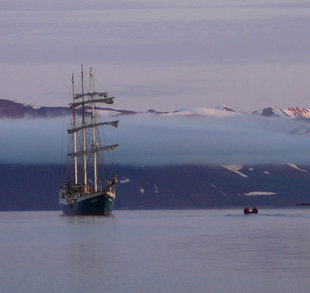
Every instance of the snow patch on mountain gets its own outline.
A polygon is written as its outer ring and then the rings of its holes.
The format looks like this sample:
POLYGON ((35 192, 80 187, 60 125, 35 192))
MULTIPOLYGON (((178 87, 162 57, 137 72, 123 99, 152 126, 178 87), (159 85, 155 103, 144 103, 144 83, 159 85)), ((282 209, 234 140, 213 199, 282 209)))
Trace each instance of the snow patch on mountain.
POLYGON ((300 171, 307 173, 310 173, 308 171, 300 168, 295 164, 293 163, 288 163, 289 166, 300 171))
POLYGON ((243 169, 243 166, 241 165, 223 165, 221 166, 228 170, 233 172, 241 176, 247 178, 245 177, 249 177, 247 175, 239 171, 243 169))
POLYGON ((129 183, 130 181, 130 179, 124 176, 123 175, 122 179, 119 179, 119 182, 122 184, 129 183))
POLYGON ((228 106, 226 105, 219 105, 221 106, 216 106, 215 109, 224 111, 233 112, 237 112, 228 106))
POLYGON ((296 119, 305 118, 310 119, 310 109, 308 109, 300 107, 290 107, 286 109, 282 109, 276 106, 272 106, 274 107, 268 107, 260 110, 254 111, 253 110, 252 114, 260 115, 266 117, 272 117, 287 118, 296 119))
POLYGON ((219 190, 220 194, 221 194, 226 197, 227 195, 221 190, 219 190))
POLYGON ((215 185, 213 183, 209 183, 209 185, 213 187, 215 189, 217 189, 215 185))
POLYGON ((254 192, 242 193, 246 196, 262 196, 271 195, 275 195, 278 193, 272 192, 256 191, 252 191, 254 192))
POLYGON ((310 109, 308 109, 297 107, 292 107, 282 110, 289 116, 293 118, 310 118, 310 109))
POLYGON ((201 107, 192 107, 190 108, 182 108, 177 110, 173 112, 162 114, 163 115, 169 116, 186 115, 196 115, 209 116, 222 117, 226 117, 231 116, 235 114, 233 111, 224 111, 221 109, 216 109, 201 107))

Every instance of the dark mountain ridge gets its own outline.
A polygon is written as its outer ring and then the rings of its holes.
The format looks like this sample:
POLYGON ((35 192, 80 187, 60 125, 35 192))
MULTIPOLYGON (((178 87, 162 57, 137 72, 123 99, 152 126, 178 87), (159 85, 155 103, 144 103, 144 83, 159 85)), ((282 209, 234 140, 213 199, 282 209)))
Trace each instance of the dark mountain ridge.
MULTIPOLYGON (((115 170, 119 176, 119 183, 117 187, 117 198, 115 204, 115 209, 186 209, 240 206, 256 206, 285 207, 303 203, 310 203, 310 166, 297 166, 293 164, 278 166, 270 165, 244 166, 236 168, 227 166, 186 165, 180 166, 148 167, 115 166, 115 170)), ((0 210, 4 211, 13 210, 58 210, 58 189, 62 182, 64 168, 60 165, 26 165, 0 164, 0 210)))
MULTIPOLYGON (((69 107, 52 107, 38 106, 30 105, 12 101, 10 100, 0 99, 0 118, 8 118, 12 119, 27 118, 52 118, 61 117, 69 115, 72 115, 72 109, 69 107)), ((125 110, 119 110, 108 108, 97 107, 98 110, 105 111, 112 111, 116 115, 128 114, 132 114, 136 113, 135 111, 125 110)), ((82 115, 82 109, 77 109, 76 111, 77 115, 82 115)), ((86 106, 86 111, 90 110, 90 106, 86 106)))

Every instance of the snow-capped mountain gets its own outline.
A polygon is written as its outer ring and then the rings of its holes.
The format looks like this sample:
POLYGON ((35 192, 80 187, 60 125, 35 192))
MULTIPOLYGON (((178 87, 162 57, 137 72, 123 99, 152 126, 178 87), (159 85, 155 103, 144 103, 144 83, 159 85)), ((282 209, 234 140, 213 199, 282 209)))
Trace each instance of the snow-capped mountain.
POLYGON ((291 107, 284 110, 284 112, 288 115, 293 118, 310 118, 310 109, 301 108, 299 107, 291 107))
MULTIPOLYGON (((0 118, 9 118, 13 119, 24 118, 51 118, 69 115, 72 115, 72 110, 68 107, 54 107, 30 105, 5 99, 0 99, 0 118)), ((174 111, 168 112, 159 111, 152 109, 148 110, 146 114, 154 115, 177 116, 193 116, 198 115, 202 116, 225 117, 233 115, 247 115, 247 114, 239 112, 226 105, 221 105, 214 108, 200 107, 190 107, 178 109, 174 111)), ((310 109, 307 109, 299 107, 291 107, 286 109, 282 109, 276 106, 274 106, 251 112, 252 114, 265 117, 273 117, 297 120, 303 119, 310 120, 310 109)), ((104 116, 114 116, 134 114, 144 114, 142 112, 120 109, 97 107, 97 114, 104 116)), ((81 109, 77 109, 77 115, 81 114, 81 109)), ((86 107, 86 111, 90 111, 89 107, 86 107)))
POLYGON ((270 117, 276 117, 287 118, 291 118, 291 116, 287 114, 284 110, 283 110, 278 107, 274 106, 272 107, 268 107, 261 110, 253 111, 252 114, 261 115, 261 116, 270 117))
POLYGON ((179 115, 193 115, 212 116, 224 117, 235 114, 236 112, 224 109, 225 108, 220 109, 216 108, 194 107, 190 107, 192 108, 182 108, 172 112, 166 113, 164 115, 174 116, 179 115))
POLYGON ((252 113, 254 114, 263 116, 268 117, 277 117, 284 118, 299 119, 303 118, 305 119, 309 119, 310 117, 310 109, 307 109, 299 107, 290 107, 286 109, 282 109, 278 107, 274 106, 272 107, 268 107, 261 110, 253 111, 252 113))
POLYGON ((214 108, 216 109, 230 112, 237 112, 235 110, 226 105, 221 105, 214 108))

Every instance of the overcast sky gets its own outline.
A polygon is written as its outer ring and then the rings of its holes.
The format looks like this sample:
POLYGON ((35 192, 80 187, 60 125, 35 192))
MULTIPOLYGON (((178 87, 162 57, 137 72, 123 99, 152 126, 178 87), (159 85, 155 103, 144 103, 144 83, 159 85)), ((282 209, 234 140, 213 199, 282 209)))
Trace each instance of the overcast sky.
POLYGON ((70 82, 72 70, 78 75, 80 65, 93 66, 98 90, 105 89, 118 98, 115 107, 137 110, 145 110, 152 108, 169 111, 184 107, 193 106, 213 107, 224 103, 240 111, 250 111, 274 105, 284 108, 291 106, 310 107, 309 83, 310 77, 310 40, 309 36, 310 20, 310 2, 294 0, 128 0, 99 1, 65 0, 0 0, 0 62, 1 98, 39 105, 64 105, 70 101, 71 86, 70 82))

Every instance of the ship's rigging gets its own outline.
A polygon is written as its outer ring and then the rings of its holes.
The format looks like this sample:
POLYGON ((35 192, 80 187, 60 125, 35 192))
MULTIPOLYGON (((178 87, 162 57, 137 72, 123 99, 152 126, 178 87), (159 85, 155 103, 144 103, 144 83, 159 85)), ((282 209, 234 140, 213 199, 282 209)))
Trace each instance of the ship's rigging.
MULTIPOLYGON (((119 120, 98 122, 97 117, 96 104, 100 103, 111 104, 114 102, 115 97, 109 97, 109 93, 95 91, 94 78, 92 68, 89 71, 89 91, 85 92, 83 64, 81 67, 81 94, 75 94, 75 85, 74 76, 72 73, 72 103, 70 104, 73 114, 73 119, 71 128, 67 129, 68 134, 73 136, 73 148, 68 154, 69 159, 73 160, 74 185, 88 187, 84 190, 90 190, 90 184, 93 192, 104 189, 102 182, 98 178, 98 165, 102 165, 103 162, 102 151, 113 150, 118 146, 118 144, 108 145, 102 145, 98 133, 98 127, 105 126, 109 126, 118 127, 119 120), (81 117, 81 121, 77 120, 81 117), (77 144, 79 140, 81 143, 77 144)), ((106 179, 104 170, 102 166, 102 170, 105 183, 106 179)))

